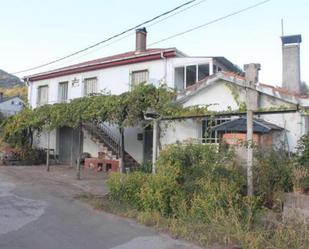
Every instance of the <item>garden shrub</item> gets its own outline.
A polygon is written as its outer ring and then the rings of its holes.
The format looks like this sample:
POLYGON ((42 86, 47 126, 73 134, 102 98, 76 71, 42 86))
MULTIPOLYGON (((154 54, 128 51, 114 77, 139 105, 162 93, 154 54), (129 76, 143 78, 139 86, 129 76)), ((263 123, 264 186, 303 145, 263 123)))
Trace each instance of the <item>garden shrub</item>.
POLYGON ((148 179, 148 181, 144 183, 141 189, 140 195, 140 199, 143 210, 151 212, 158 212, 164 216, 169 216, 175 214, 177 207, 181 201, 184 197, 182 190, 179 184, 172 178, 168 176, 158 174, 156 175, 152 175, 148 179))
POLYGON ((280 149, 269 149, 265 150, 261 149, 255 150, 256 161, 254 167, 254 187, 256 195, 261 196, 263 201, 266 206, 271 207, 275 204, 274 196, 279 192, 287 192, 293 190, 293 168, 292 161, 284 150, 280 149))
POLYGON ((129 174, 111 173, 107 182, 108 186, 110 190, 111 196, 115 199, 126 202, 131 205, 139 209, 141 207, 140 204, 140 199, 139 194, 141 190, 143 184, 148 181, 149 175, 136 171, 138 172, 133 172, 129 174))
POLYGON ((301 137, 298 142, 297 151, 295 158, 296 160, 297 166, 303 167, 307 169, 309 169, 309 134, 306 134, 301 137))
POLYGON ((309 176, 305 177, 304 177, 299 180, 299 185, 303 193, 308 193, 309 191, 309 176))

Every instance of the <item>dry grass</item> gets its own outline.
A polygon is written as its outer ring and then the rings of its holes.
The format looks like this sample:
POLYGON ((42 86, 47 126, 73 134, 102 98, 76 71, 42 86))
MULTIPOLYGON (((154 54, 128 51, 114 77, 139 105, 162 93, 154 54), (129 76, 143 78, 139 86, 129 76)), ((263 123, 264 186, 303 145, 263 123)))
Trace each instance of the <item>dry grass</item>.
POLYGON ((309 170, 305 168, 295 168, 293 169, 293 173, 294 183, 293 181, 294 186, 293 189, 294 187, 294 192, 300 192, 301 190, 299 183, 302 178, 307 177, 309 176, 309 170))
POLYGON ((156 228, 158 230, 169 233, 173 238, 181 238, 194 243, 204 246, 223 249, 224 248, 259 249, 309 249, 309 230, 308 226, 301 224, 289 225, 278 222, 274 223, 270 222, 258 225, 252 228, 244 227, 241 223, 237 222, 237 218, 233 217, 224 217, 219 215, 209 224, 202 223, 198 221, 188 220, 184 220, 173 218, 164 218, 158 213, 144 212, 140 212, 126 204, 114 200, 108 196, 97 196, 85 193, 78 196, 76 198, 89 204, 97 210, 102 210, 124 217, 135 218, 142 224, 156 228))

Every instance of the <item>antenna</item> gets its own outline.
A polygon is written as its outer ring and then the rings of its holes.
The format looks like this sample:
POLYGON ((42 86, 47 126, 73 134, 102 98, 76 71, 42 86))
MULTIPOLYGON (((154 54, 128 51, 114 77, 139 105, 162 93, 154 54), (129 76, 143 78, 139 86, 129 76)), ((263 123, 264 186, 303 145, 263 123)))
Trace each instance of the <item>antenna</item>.
POLYGON ((281 28, 282 38, 284 35, 284 22, 282 17, 281 22, 281 28))

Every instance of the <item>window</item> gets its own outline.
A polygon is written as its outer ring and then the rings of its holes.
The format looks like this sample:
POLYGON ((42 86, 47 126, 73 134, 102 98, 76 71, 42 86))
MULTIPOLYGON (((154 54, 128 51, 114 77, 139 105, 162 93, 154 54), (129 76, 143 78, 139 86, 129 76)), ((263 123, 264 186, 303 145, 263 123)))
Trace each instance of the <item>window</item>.
POLYGON ((199 81, 207 77, 208 75, 209 77, 209 64, 202 64, 198 65, 198 81, 199 81))
POLYGON ((209 65, 208 63, 206 64, 191 65, 179 67, 175 67, 174 74, 174 78, 175 88, 178 90, 182 90, 185 88, 195 84, 196 82, 201 80, 208 76, 209 76, 209 65))
POLYGON ((148 70, 140 70, 138 71, 133 71, 131 74, 131 86, 133 87, 139 84, 146 83, 148 82, 148 79, 149 75, 148 70))
POLYGON ((14 105, 15 104, 14 100, 10 102, 12 103, 10 104, 14 105))
POLYGON ((88 78, 84 79, 84 92, 85 96, 92 95, 90 94, 97 93, 97 78, 95 77, 91 77, 93 78, 88 78))
POLYGON ((220 118, 209 118, 204 120, 202 124, 202 133, 203 143, 218 143, 219 141, 219 137, 217 131, 212 130, 212 128, 216 126, 225 122, 230 121, 230 118, 222 117, 218 117, 220 118))
POLYGON ((183 90, 184 88, 184 67, 176 67, 175 70, 175 86, 176 90, 183 90))
POLYGON ((68 99, 68 82, 61 82, 59 83, 58 92, 58 101, 61 103, 66 102, 68 99))
POLYGON ((196 75, 197 69, 196 65, 189 65, 191 66, 186 66, 186 87, 188 87, 196 83, 196 75))
POLYGON ((38 95, 37 104, 39 105, 43 105, 48 103, 48 86, 42 86, 38 87, 38 95))

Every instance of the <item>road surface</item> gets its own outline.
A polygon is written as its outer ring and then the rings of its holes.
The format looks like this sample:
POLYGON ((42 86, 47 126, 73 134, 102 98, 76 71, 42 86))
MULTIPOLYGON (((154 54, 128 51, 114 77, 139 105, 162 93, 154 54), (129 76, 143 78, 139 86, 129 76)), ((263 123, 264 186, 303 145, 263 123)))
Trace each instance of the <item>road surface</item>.
POLYGON ((74 199, 74 195, 82 191, 75 186, 59 181, 56 182, 40 177, 34 173, 28 174, 23 173, 16 167, 0 167, 0 248, 3 249, 177 249, 195 249, 200 248, 181 241, 172 239, 166 235, 160 234, 153 230, 138 224, 133 220, 121 218, 107 213, 95 211, 89 206, 74 199))

